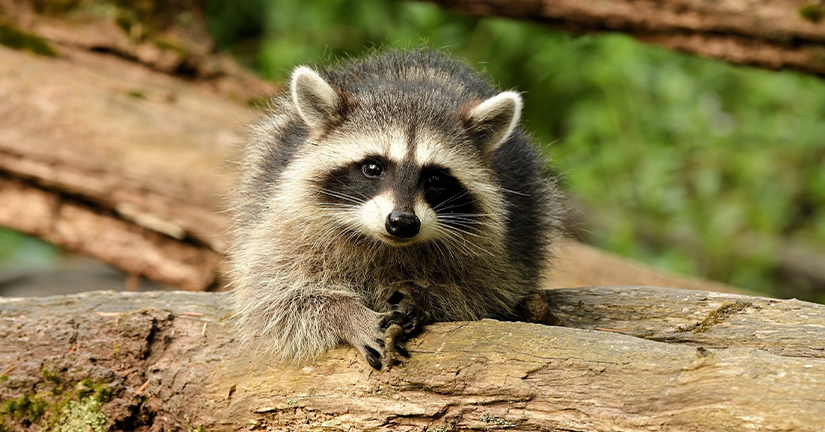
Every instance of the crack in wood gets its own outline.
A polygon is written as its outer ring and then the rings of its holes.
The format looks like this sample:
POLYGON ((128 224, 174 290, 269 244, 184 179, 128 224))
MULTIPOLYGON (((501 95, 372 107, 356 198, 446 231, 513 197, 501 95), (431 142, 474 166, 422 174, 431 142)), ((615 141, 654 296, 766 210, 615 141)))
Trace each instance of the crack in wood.
POLYGON ((678 327, 676 331, 679 332, 686 332, 701 333, 706 332, 713 326, 722 322, 731 316, 748 308, 753 306, 752 302, 738 301, 733 302, 728 302, 724 303, 713 311, 709 312, 707 316, 701 321, 693 325, 686 327, 678 327))

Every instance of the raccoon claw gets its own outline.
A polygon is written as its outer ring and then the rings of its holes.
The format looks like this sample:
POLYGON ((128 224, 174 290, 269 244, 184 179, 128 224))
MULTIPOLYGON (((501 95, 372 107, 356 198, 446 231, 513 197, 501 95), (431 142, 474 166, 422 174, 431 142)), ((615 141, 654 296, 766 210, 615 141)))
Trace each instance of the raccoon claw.
POLYGON ((382 366, 381 355, 378 351, 368 346, 364 346, 363 349, 365 358, 368 364, 373 368, 377 370, 381 370, 382 366))
POLYGON ((405 344, 404 344, 400 342, 396 342, 395 347, 396 352, 403 357, 408 358, 410 357, 410 355, 406 348, 405 344))
POLYGON ((400 311, 408 317, 409 317, 409 325, 403 325, 405 336, 409 337, 414 336, 421 332, 423 326, 429 322, 430 318, 430 314, 420 307, 411 303, 404 306, 404 308, 400 311))
POLYGON ((400 340, 403 335, 403 329, 395 323, 390 323, 383 327, 380 324, 383 320, 379 322, 379 325, 372 334, 363 334, 363 338, 358 338, 362 343, 353 344, 371 367, 376 370, 389 369, 395 364, 399 362, 398 356, 409 357, 409 354, 406 348, 400 340), (388 342, 391 346, 387 346, 388 342))
POLYGON ((414 303, 410 296, 400 291, 396 291, 386 298, 392 309, 389 315, 383 318, 380 324, 383 331, 391 324, 399 324, 404 330, 404 337, 412 337, 419 333, 424 325, 429 321, 430 317, 429 313, 414 303))

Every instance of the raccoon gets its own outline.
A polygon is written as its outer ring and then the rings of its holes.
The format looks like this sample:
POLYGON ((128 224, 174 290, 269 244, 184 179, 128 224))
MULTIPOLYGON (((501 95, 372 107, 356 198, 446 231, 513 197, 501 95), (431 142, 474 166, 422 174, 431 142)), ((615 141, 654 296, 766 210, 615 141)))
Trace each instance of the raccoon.
POLYGON ((554 178, 546 171, 545 160, 518 126, 523 98, 514 91, 500 91, 464 63, 438 51, 386 52, 315 70, 301 65, 292 72, 289 93, 276 98, 264 118, 252 129, 241 164, 241 178, 233 196, 235 242, 229 254, 233 269, 232 295, 241 338, 269 348, 278 360, 305 360, 345 342, 357 349, 370 366, 380 370, 385 350, 383 334, 389 324, 402 325, 406 339, 416 334, 426 322, 514 318, 519 301, 536 290, 551 258, 551 247, 561 234, 564 206, 554 178))

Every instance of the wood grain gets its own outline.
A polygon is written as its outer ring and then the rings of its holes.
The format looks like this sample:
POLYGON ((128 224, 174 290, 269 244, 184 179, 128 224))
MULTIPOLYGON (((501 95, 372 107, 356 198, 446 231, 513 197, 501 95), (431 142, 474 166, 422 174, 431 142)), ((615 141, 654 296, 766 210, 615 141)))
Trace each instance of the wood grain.
MULTIPOLYGON (((516 430, 576 431, 655 430, 688 431, 770 430, 817 431, 825 421, 825 306, 803 302, 694 291, 639 287, 610 287, 547 291, 550 305, 566 327, 490 320, 434 324, 408 344, 412 358, 388 372, 374 372, 348 346, 333 350, 309 365, 275 365, 253 347, 239 347, 233 338, 225 294, 170 292, 142 293, 96 293, 37 299, 0 299, 0 370, 19 363, 0 384, 1 400, 16 400, 29 392, 51 401, 54 386, 73 388, 86 377, 106 385, 112 396, 101 408, 115 429, 160 430, 203 426, 205 430, 516 430)), ((7 424, 19 429, 20 423, 6 419, 7 424)))

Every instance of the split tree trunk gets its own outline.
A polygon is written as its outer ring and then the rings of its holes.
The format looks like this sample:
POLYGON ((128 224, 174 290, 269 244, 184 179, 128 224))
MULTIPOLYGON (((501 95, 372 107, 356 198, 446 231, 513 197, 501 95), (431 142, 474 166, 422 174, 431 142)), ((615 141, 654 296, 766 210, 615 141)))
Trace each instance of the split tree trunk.
POLYGON ((225 294, 170 292, 142 293, 95 293, 37 299, 0 299, 0 367, 12 367, 0 380, 0 400, 18 402, 16 411, 4 413, 6 426, 67 425, 82 405, 86 416, 120 429, 157 430, 316 430, 468 430, 624 431, 639 430, 698 431, 770 430, 821 431, 825 419, 825 306, 801 302, 682 290, 633 287, 550 290, 546 292, 553 311, 565 327, 491 320, 434 324, 408 344, 412 357, 389 371, 375 372, 347 346, 335 349, 308 365, 275 365, 253 347, 238 347, 232 335, 225 294), (32 408, 19 408, 22 400, 42 408, 35 421, 32 408))

